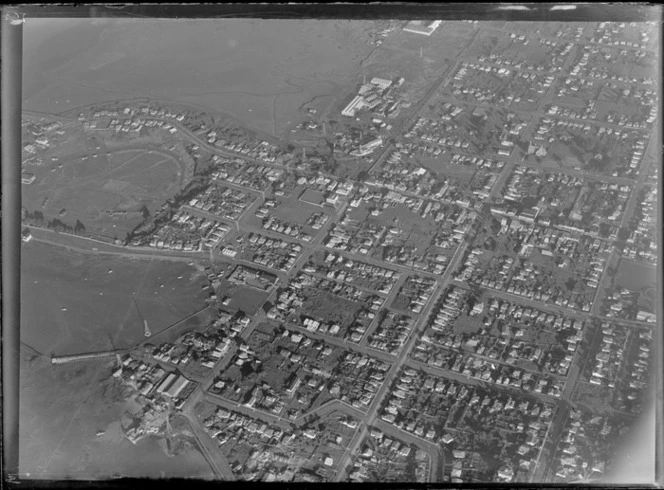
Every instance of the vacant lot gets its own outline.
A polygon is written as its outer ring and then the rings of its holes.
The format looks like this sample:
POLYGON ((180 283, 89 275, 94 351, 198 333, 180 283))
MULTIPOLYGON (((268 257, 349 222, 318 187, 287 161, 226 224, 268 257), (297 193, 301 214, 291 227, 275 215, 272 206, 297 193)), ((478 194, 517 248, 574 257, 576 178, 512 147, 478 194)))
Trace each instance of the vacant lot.
POLYGON ((313 204, 318 205, 322 204, 325 200, 323 193, 312 189, 307 188, 300 196, 300 200, 313 204))
POLYGON ((314 212, 320 212, 320 209, 310 204, 305 203, 293 196, 292 197, 282 200, 274 210, 271 215, 281 220, 287 221, 302 226, 306 224, 306 223, 314 212))
POLYGON ((202 308, 207 293, 201 289, 208 281, 192 267, 180 262, 132 260, 111 256, 94 256, 73 253, 31 241, 22 248, 21 303, 21 339, 42 353, 62 355, 83 352, 92 352, 112 348, 128 347, 144 339, 143 318, 147 321, 152 333, 156 333, 202 308))
POLYGON ((619 267, 617 280, 617 284, 621 287, 634 291, 640 291, 644 289, 654 287, 656 284, 656 268, 652 266, 637 263, 632 261, 622 260, 619 267))
POLYGON ((451 158, 455 154, 447 150, 443 150, 439 156, 434 158, 424 156, 421 160, 423 166, 439 175, 441 175, 448 179, 453 179, 461 185, 468 185, 477 171, 476 167, 474 166, 451 163, 451 158))
POLYGON ((346 328, 353 323, 361 308, 360 304, 327 292, 313 291, 307 293, 307 297, 301 310, 302 314, 313 317, 324 322, 331 322, 339 324, 342 328, 346 328))
POLYGON ((241 311, 248 315, 252 315, 256 313, 260 307, 264 304, 269 294, 251 287, 234 284, 224 279, 218 292, 218 297, 226 297, 230 298, 229 304, 225 305, 225 309, 233 313, 241 311))

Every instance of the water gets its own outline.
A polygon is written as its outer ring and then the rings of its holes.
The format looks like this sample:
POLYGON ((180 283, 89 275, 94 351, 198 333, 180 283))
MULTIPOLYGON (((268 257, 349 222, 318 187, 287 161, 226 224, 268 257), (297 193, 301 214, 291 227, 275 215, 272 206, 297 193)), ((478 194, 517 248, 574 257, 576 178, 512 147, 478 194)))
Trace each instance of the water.
MULTIPOLYGON (((266 133, 277 133, 283 121, 294 121, 301 106, 314 98, 343 97, 347 85, 362 79, 358 67, 371 48, 366 41, 367 22, 351 21, 271 21, 253 20, 189 21, 105 19, 28 19, 24 27, 23 106, 27 111, 58 112, 95 102, 145 96, 181 101, 225 112, 266 133)), ((21 368, 21 472, 35 478, 108 478, 115 474, 127 476, 170 477, 209 477, 210 469, 198 450, 170 458, 163 452, 155 439, 145 439, 134 446, 118 434, 117 420, 122 416, 122 405, 110 401, 99 385, 100 360, 54 367, 43 358, 21 368)), ((103 259, 63 258, 60 251, 47 250, 45 245, 30 243, 23 254, 21 339, 46 355, 98 350, 141 337, 144 332, 126 291, 137 287, 130 280, 117 280, 123 269, 133 266, 103 259)), ((141 304, 142 314, 156 318, 149 325, 168 325, 170 317, 197 303, 194 292, 175 292, 168 298, 177 312, 160 305, 141 304)), ((172 279, 154 278, 143 286, 143 296, 154 295, 160 284, 172 279)), ((173 270, 173 278, 184 272, 173 270)))
POLYGON ((224 19, 219 21, 199 20, 68 19, 52 20, 29 19, 24 28, 24 108, 33 111, 58 112, 92 102, 142 96, 162 97, 197 104, 230 114, 260 130, 271 133, 280 123, 293 120, 302 104, 317 97, 333 95, 342 97, 347 83, 356 81, 360 62, 370 50, 366 37, 368 22, 348 21, 224 19))
POLYGON ((205 294, 200 288, 207 281, 191 267, 181 262, 128 260, 117 256, 71 253, 62 248, 32 241, 22 247, 21 304, 21 340, 42 353, 61 355, 91 352, 130 347, 145 339, 143 319, 148 321, 153 335, 202 308, 205 294), (137 302, 141 312, 136 307, 137 302))

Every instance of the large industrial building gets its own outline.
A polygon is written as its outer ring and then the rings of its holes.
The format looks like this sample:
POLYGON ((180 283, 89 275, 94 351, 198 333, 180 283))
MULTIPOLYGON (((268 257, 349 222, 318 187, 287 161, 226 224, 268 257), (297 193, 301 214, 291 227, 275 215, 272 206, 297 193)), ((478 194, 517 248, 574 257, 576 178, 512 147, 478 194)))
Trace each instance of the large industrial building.
POLYGON ((381 88, 382 89, 386 89, 392 85, 392 81, 390 80, 378 78, 379 77, 374 77, 371 81, 371 83, 381 88))
POLYGON ((157 393, 163 394, 172 398, 176 398, 189 383, 190 381, 181 375, 178 375, 174 373, 169 373, 166 377, 161 384, 157 387, 157 393))
POLYGON ((349 117, 354 117, 355 113, 359 110, 364 106, 364 98, 358 95, 341 111, 342 115, 349 117))

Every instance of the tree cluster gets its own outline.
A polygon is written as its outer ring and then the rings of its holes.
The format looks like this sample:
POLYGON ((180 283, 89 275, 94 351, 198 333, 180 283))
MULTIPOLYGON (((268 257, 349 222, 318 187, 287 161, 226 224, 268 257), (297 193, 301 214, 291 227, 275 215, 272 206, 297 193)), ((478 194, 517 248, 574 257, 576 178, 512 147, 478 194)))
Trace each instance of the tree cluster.
POLYGON ((49 220, 46 219, 41 211, 28 212, 24 207, 22 214, 23 220, 24 223, 47 228, 57 231, 75 234, 85 234, 86 230, 84 225, 78 218, 73 226, 67 224, 57 218, 49 220))

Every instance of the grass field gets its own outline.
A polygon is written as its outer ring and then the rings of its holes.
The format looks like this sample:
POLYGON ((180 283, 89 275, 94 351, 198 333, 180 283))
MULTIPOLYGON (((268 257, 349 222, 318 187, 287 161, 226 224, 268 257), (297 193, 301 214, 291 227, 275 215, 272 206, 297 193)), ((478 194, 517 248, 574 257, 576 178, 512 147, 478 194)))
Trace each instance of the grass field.
POLYGON ((320 321, 338 323, 342 329, 348 327, 355 320, 362 305, 358 303, 324 291, 312 291, 307 293, 307 297, 301 310, 302 314, 311 316, 320 321))
POLYGON ((305 224, 314 212, 320 212, 320 208, 311 204, 302 201, 293 195, 291 197, 280 201, 279 205, 273 211, 272 216, 301 226, 305 225, 305 224))
POLYGON ((23 187, 23 206, 30 212, 41 211, 47 221, 58 216, 62 209, 66 210, 66 215, 58 218, 72 226, 79 219, 88 231, 95 232, 111 237, 116 236, 121 239, 143 219, 140 210, 144 204, 152 213, 169 197, 175 194, 183 184, 183 168, 175 156, 165 152, 136 149, 126 149, 107 154, 77 155, 63 158, 59 161, 34 168, 35 183, 23 187), (119 213, 114 216, 107 212, 119 213))
POLYGON ((232 283, 224 279, 218 292, 218 297, 226 296, 230 298, 230 303, 224 308, 233 314, 239 310, 248 315, 254 315, 266 300, 270 294, 253 288, 232 283))
POLYGON ((473 30, 473 26, 467 23, 461 22, 447 21, 442 23, 430 36, 426 36, 408 32, 399 29, 385 41, 385 46, 392 47, 397 47, 401 50, 410 52, 419 56, 421 48, 423 52, 423 56, 434 56, 438 58, 452 58, 456 56, 472 34, 473 30))
MULTIPOLYGON (((464 54, 465 57, 470 60, 489 55, 492 52, 500 53, 504 52, 506 48, 512 44, 510 39, 502 32, 487 29, 480 32, 474 40, 472 44, 464 54)), ((484 22, 483 26, 487 24, 484 22)))
POLYGON ((316 205, 322 204, 325 200, 323 193, 312 189, 307 188, 300 196, 299 200, 306 202, 316 205))
POLYGON ((641 264, 631 261, 622 260, 619 267, 616 281, 618 286, 634 291, 640 291, 647 288, 656 286, 656 268, 652 266, 641 264))
POLYGON ((415 247, 418 254, 422 254, 429 248, 436 229, 436 224, 431 217, 423 218, 418 214, 413 212, 406 206, 402 204, 398 204, 388 208, 383 211, 378 219, 381 226, 397 226, 405 232, 402 236, 403 244, 410 247, 415 247))
POLYGON ((202 308, 207 293, 200 288, 208 282, 206 278, 184 263, 160 261, 131 260, 109 256, 90 256, 73 253, 31 241, 22 248, 21 306, 21 340, 45 354, 52 353, 59 355, 128 347, 144 339, 143 317, 154 334, 202 308))
POLYGON ((451 163, 451 159, 454 154, 448 151, 444 151, 437 158, 421 157, 422 165, 428 169, 433 171, 440 175, 442 175, 449 179, 456 179, 460 185, 468 185, 477 171, 475 166, 468 166, 451 163))

